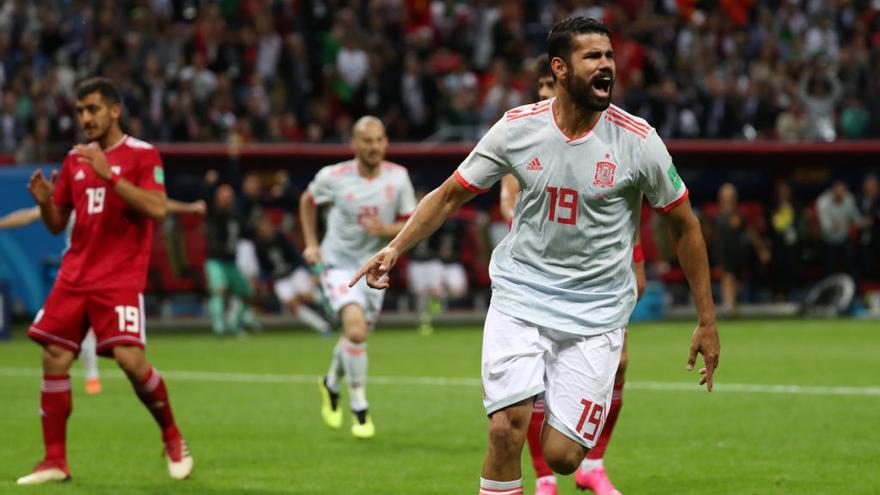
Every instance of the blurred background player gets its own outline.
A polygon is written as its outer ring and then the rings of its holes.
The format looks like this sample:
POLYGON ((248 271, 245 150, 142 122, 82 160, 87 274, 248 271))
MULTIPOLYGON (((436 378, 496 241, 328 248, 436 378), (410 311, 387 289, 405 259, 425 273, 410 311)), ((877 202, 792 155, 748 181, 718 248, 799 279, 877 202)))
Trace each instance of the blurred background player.
MULTIPOLYGON (((424 335, 430 335, 434 330, 432 322, 433 318, 442 312, 449 300, 459 299, 467 295, 468 289, 467 273, 460 260, 460 244, 467 234, 465 222, 452 216, 432 236, 421 242, 409 253, 407 278, 410 291, 416 298, 416 304, 420 322, 419 331, 424 335)), ((417 191, 416 197, 418 202, 425 196, 424 191, 417 191)))
POLYGON ((83 81, 76 89, 76 114, 88 144, 77 145, 66 157, 56 184, 54 172, 51 181, 47 181, 39 169, 32 175, 28 187, 40 208, 42 219, 52 233, 60 233, 67 226, 72 210, 78 215, 72 231, 70 247, 65 253, 55 284, 28 332, 29 337, 43 346, 43 380, 40 406, 45 456, 30 474, 17 479, 17 484, 35 484, 71 479, 66 456, 66 426, 72 407, 69 371, 89 324, 95 329, 98 354, 113 357, 131 381, 136 393, 160 426, 169 473, 173 479, 184 479, 192 472, 193 460, 174 420, 164 381, 146 359, 144 351, 145 334, 143 300, 154 222, 163 220, 167 212, 163 166, 158 153, 152 145, 125 135, 119 127, 119 118, 122 111, 118 90, 109 79, 96 78, 83 81))
POLYGON ((243 222, 236 206, 235 192, 230 184, 220 183, 218 173, 212 170, 206 174, 207 190, 206 196, 210 202, 206 217, 207 259, 205 263, 205 270, 210 296, 209 309, 214 333, 219 336, 227 334, 244 336, 242 325, 254 293, 252 285, 242 272, 236 262, 239 244, 244 228, 243 222))
POLYGON ((589 449, 594 447, 605 422, 623 342, 624 328, 637 299, 631 259, 643 192, 655 208, 661 209, 678 245, 678 253, 700 317, 692 337, 687 369, 692 370, 698 354, 705 355, 700 382, 712 391, 714 369, 720 348, 710 287, 708 261, 700 226, 690 207, 688 193, 660 137, 644 121, 609 105, 616 73, 609 29, 604 23, 586 17, 570 17, 555 24, 547 40, 557 94, 552 100, 514 108, 495 124, 450 178, 421 201, 402 232, 359 269, 351 284, 365 276, 371 287, 388 288, 387 274, 401 254, 436 230, 449 214, 511 172, 523 185, 511 231, 493 253, 490 269, 493 293, 483 335, 482 377, 484 404, 489 420, 489 444, 480 481, 480 494, 522 495, 520 460, 535 397, 546 390, 547 419, 542 431, 542 446, 547 463, 558 473, 574 473, 589 449), (542 154, 549 166, 540 164, 542 154))
POLYGON ((854 243, 851 235, 851 228, 861 228, 867 224, 866 220, 861 215, 854 196, 843 181, 835 181, 830 189, 820 195, 816 202, 816 209, 824 245, 824 264, 826 277, 839 272, 849 274, 856 283, 856 287, 860 288, 860 270, 858 266, 858 259, 854 243))
POLYGON ((319 385, 322 397, 322 417, 331 428, 341 427, 342 412, 339 406, 339 378, 346 376, 354 418, 351 431, 354 436, 363 438, 375 436, 375 428, 369 415, 366 394, 367 366, 367 334, 375 324, 382 306, 384 292, 367 287, 365 280, 349 289, 349 282, 357 270, 388 238, 396 235, 417 204, 407 169, 384 160, 388 141, 383 123, 375 117, 365 116, 356 121, 352 130, 352 143, 355 159, 322 168, 300 198, 300 216, 305 242, 304 257, 310 265, 323 265, 321 283, 332 307, 340 316, 343 334, 334 349, 329 370, 319 385), (318 244, 317 219, 318 206, 329 206, 324 239, 318 244))
MULTIPOLYGON (((627 347, 627 337, 625 332, 623 347, 615 379, 611 403, 605 425, 595 447, 590 450, 574 476, 578 488, 592 490, 599 495, 612 495, 618 493, 608 477, 603 464, 604 453, 613 431, 622 405, 622 393, 628 360, 627 347)), ((557 480, 552 470, 544 458, 541 446, 541 432, 545 418, 544 399, 540 395, 535 401, 527 435, 527 441, 533 466, 536 473, 536 495, 557 495, 557 480)), ((508 223, 512 222, 517 198, 520 191, 519 184, 515 176, 508 174, 502 178, 500 196, 502 216, 508 223)), ((536 61, 537 86, 539 100, 546 100, 555 97, 555 83, 547 56, 542 54, 536 61)), ((633 253, 633 267, 636 277, 639 300, 645 289, 647 281, 643 253, 637 232, 633 253)))
POLYGON ((277 230, 269 217, 264 216, 257 220, 254 238, 255 252, 258 260, 260 271, 267 275, 271 280, 274 292, 282 304, 305 324, 323 334, 330 333, 330 324, 308 305, 315 303, 314 293, 316 286, 313 276, 299 253, 288 239, 277 230))

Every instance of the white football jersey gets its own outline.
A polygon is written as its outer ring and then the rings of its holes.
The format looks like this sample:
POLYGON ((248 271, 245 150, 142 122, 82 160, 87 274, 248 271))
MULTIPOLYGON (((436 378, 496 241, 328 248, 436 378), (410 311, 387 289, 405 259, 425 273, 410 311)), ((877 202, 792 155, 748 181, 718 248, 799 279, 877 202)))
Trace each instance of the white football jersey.
POLYGON ((576 334, 593 335, 615 330, 626 325, 638 296, 632 265, 632 249, 639 222, 641 200, 643 192, 653 207, 667 211, 684 200, 688 193, 673 164, 667 149, 655 131, 642 119, 635 117, 612 105, 601 114, 593 128, 579 136, 568 136, 556 124, 552 99, 510 110, 491 128, 454 174, 462 185, 476 192, 485 192, 505 174, 513 174, 519 181, 521 192, 517 199, 510 231, 493 252, 490 267, 493 291, 492 306, 501 312, 534 324, 576 334))
POLYGON ((363 219, 376 215, 383 224, 390 224, 410 216, 416 205, 414 191, 407 170, 401 166, 386 161, 381 164, 378 176, 371 178, 361 177, 355 159, 322 168, 308 186, 308 191, 317 205, 329 204, 326 233, 321 244, 321 252, 326 264, 330 267, 357 269, 385 245, 388 240, 369 234, 362 226, 363 219))

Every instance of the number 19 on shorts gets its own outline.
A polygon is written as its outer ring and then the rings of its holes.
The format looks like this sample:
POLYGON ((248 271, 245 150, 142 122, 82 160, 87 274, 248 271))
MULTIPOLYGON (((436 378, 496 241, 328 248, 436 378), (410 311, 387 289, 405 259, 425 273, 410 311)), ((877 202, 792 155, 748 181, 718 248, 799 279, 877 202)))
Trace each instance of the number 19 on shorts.
POLYGON ((140 331, 139 324, 140 320, 139 309, 137 306, 127 306, 120 305, 113 307, 118 316, 119 332, 128 332, 138 334, 140 331))
POLYGON ((603 421, 604 409, 603 405, 591 402, 585 398, 580 401, 584 408, 576 427, 577 433, 582 435, 587 441, 593 441, 600 431, 603 421))

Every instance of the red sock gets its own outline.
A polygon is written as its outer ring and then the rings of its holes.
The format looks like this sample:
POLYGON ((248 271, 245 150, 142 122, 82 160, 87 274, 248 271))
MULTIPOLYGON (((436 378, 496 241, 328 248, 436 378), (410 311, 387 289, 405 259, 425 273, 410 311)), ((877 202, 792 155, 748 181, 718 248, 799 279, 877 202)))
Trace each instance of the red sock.
POLYGON ((553 472, 544 458, 541 443, 541 431, 545 417, 543 400, 537 400, 530 421, 527 437, 530 454, 536 474, 536 478, 553 475, 553 472))
POLYGON ((41 417, 44 445, 46 453, 46 460, 66 462, 66 428, 67 420, 72 410, 72 400, 69 374, 44 374, 41 390, 41 417))
POLYGON ((622 393, 624 382, 614 384, 611 405, 605 423, 604 427, 594 448, 590 449, 586 457, 588 459, 602 459, 618 418, 619 413, 622 406, 622 393))
POLYGON ((151 367, 141 384, 134 388, 138 396, 151 413, 161 428, 163 440, 167 441, 181 436, 174 420, 166 388, 163 380, 156 369, 151 367))

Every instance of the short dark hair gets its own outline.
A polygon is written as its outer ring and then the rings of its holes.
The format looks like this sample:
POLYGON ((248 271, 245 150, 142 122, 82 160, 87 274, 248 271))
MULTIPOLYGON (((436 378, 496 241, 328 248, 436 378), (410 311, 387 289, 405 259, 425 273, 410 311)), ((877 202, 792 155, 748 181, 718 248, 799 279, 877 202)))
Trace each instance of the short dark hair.
POLYGON ((76 96, 77 100, 83 99, 88 95, 94 93, 99 93, 102 98, 108 105, 121 104, 121 98, 118 90, 114 82, 108 78, 100 77, 94 77, 82 81, 77 85, 76 92, 76 96))
POLYGON ((540 80, 544 78, 553 77, 552 71, 550 67, 548 55, 542 54, 535 60, 535 67, 536 79, 540 80))
POLYGON ((580 16, 569 17, 554 24, 547 37, 548 63, 555 57, 559 57, 569 63, 572 51, 574 50, 573 39, 575 35, 595 33, 603 34, 610 39, 611 35, 610 28, 603 22, 592 18, 580 16))

